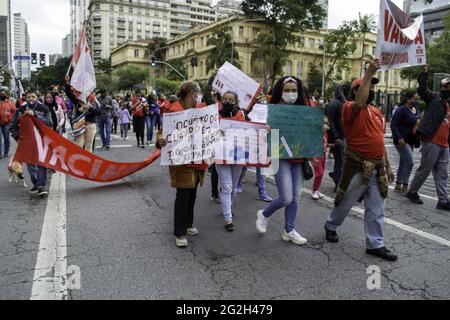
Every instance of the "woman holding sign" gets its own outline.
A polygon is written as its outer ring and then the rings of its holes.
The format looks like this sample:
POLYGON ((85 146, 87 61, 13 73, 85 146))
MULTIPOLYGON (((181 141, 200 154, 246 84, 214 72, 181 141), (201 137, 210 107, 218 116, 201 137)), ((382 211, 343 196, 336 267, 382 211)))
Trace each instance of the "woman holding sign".
MULTIPOLYGON (((270 217, 279 209, 285 208, 285 231, 281 238, 285 241, 300 245, 305 245, 308 241, 295 231, 295 224, 297 215, 298 201, 304 178, 301 164, 307 159, 292 159, 290 160, 279 160, 279 169, 275 176, 279 197, 271 202, 271 204, 263 210, 260 210, 257 214, 256 229, 261 234, 265 234, 270 217)), ((310 105, 312 104, 300 79, 293 77, 282 77, 275 85, 272 92, 271 104, 310 105)))
MULTIPOLYGON (((189 244, 185 235, 195 236, 200 232, 193 226, 194 218, 194 209, 196 198, 198 184, 203 185, 206 170, 209 166, 205 164, 191 164, 189 165, 171 166, 169 168, 172 187, 177 189, 174 210, 174 233, 177 247, 185 247, 189 244)), ((195 81, 186 81, 181 84, 179 94, 178 92, 179 101, 174 102, 166 113, 179 112, 196 107, 202 100, 202 96, 200 86, 195 81)), ((162 130, 158 130, 157 137, 156 148, 160 149, 168 143, 162 136, 162 130)))
MULTIPOLYGON (((215 166, 218 173, 220 184, 220 198, 223 210, 223 214, 225 221, 225 230, 230 232, 234 230, 232 209, 232 205, 236 192, 236 190, 243 166, 235 164, 218 164, 217 162, 215 166)), ((233 92, 228 92, 223 95, 221 107, 219 114, 220 119, 243 121, 246 120, 244 112, 240 108, 237 94, 233 92)))

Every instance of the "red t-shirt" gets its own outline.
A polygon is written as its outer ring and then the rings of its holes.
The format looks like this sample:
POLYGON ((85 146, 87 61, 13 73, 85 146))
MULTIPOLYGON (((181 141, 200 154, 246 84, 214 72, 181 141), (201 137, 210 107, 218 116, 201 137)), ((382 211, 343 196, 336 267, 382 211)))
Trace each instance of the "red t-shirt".
POLYGON ((433 143, 443 147, 449 147, 448 141, 450 124, 450 108, 448 103, 446 101, 447 113, 447 114, 439 129, 438 130, 431 141, 433 143))
POLYGON ((133 107, 134 107, 132 112, 134 117, 143 117, 145 116, 143 103, 142 100, 140 102, 136 100, 134 101, 133 102, 133 107))
POLYGON ((352 110, 354 103, 353 101, 348 101, 343 105, 342 116, 343 128, 347 144, 352 150, 358 153, 366 159, 380 159, 384 157, 385 149, 384 141, 383 122, 381 111, 377 108, 371 105, 363 108, 358 115, 355 115, 352 110))
POLYGON ((246 121, 245 116, 242 110, 239 110, 236 114, 235 116, 231 117, 222 117, 219 113, 219 118, 220 120, 225 119, 225 120, 229 120, 246 121))

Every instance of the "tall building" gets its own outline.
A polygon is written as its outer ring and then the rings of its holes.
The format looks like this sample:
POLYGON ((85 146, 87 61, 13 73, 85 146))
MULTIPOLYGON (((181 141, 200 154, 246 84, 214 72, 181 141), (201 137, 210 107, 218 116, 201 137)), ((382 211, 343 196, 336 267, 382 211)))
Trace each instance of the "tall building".
POLYGON ((60 54, 50 54, 49 57, 49 64, 50 66, 55 65, 57 61, 61 58, 62 58, 62 55, 60 54))
MULTIPOLYGON (((89 8, 90 0, 70 0, 71 29, 70 34, 70 49, 68 53, 68 57, 72 54, 78 41, 80 32, 83 24, 87 18, 89 13, 88 8, 89 8)), ((118 2, 118 0, 113 2, 118 2)))
MULTIPOLYGON (((21 13, 14 13, 14 55, 30 56, 30 39, 28 31, 28 26, 25 20, 21 15, 21 13)), ((17 78, 23 79, 27 79, 31 78, 31 62, 28 60, 19 60, 14 63, 15 74, 17 78)))
POLYGON ((441 35, 444 29, 443 19, 450 13, 450 0, 433 0, 430 4, 429 0, 405 0, 404 3, 404 11, 413 17, 416 17, 423 13, 424 18, 424 22, 425 36, 427 40, 431 42, 441 35))
POLYGON ((64 38, 62 40, 62 56, 65 57, 70 57, 71 53, 71 41, 70 39, 71 35, 69 34, 64 38))
POLYGON ((0 67, 4 66, 11 61, 12 52, 11 48, 12 44, 11 35, 11 11, 10 0, 1 0, 0 3, 0 63, 0 67))
POLYGON ((324 19, 323 26, 324 29, 328 29, 328 23, 329 5, 329 0, 318 0, 319 4, 321 4, 323 7, 326 13, 326 15, 324 19))
POLYGON ((97 63, 102 58, 106 59, 110 57, 112 50, 117 47, 128 41, 136 41, 161 37, 168 39, 184 33, 190 28, 195 25, 206 25, 215 21, 216 17, 215 13, 207 1, 195 0, 130 0, 126 1, 110 0, 91 0, 89 6, 89 14, 87 19, 88 25, 88 40, 93 52, 94 63, 97 63))
POLYGON ((236 13, 242 13, 241 5, 241 1, 237 0, 219 0, 213 7, 214 10, 218 16, 218 18, 232 15, 236 13))

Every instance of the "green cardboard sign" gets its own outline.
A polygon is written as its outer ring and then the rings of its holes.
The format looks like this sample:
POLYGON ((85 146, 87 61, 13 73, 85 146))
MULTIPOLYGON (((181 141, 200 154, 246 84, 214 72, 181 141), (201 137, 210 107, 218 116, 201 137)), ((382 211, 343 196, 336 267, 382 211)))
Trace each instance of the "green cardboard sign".
POLYGON ((285 160, 303 158, 319 158, 323 157, 323 134, 322 129, 324 118, 324 109, 320 107, 314 107, 294 105, 269 105, 268 118, 268 122, 272 130, 279 129, 279 159, 285 160))

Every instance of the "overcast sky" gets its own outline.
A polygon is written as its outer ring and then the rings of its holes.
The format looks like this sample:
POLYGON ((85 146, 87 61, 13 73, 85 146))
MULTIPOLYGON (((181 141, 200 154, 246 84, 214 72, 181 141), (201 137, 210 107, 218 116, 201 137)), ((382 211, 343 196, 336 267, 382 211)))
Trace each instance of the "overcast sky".
MULTIPOLYGON (((13 13, 20 12, 27 22, 30 35, 31 49, 32 52, 50 54, 57 53, 61 53, 61 41, 70 31, 70 0, 11 0, 12 9, 13 13)), ((358 18, 358 12, 365 14, 373 14, 378 15, 379 7, 379 0, 329 0, 329 28, 335 28, 345 20, 350 20, 358 18)), ((402 9, 403 0, 392 0, 402 9)))

